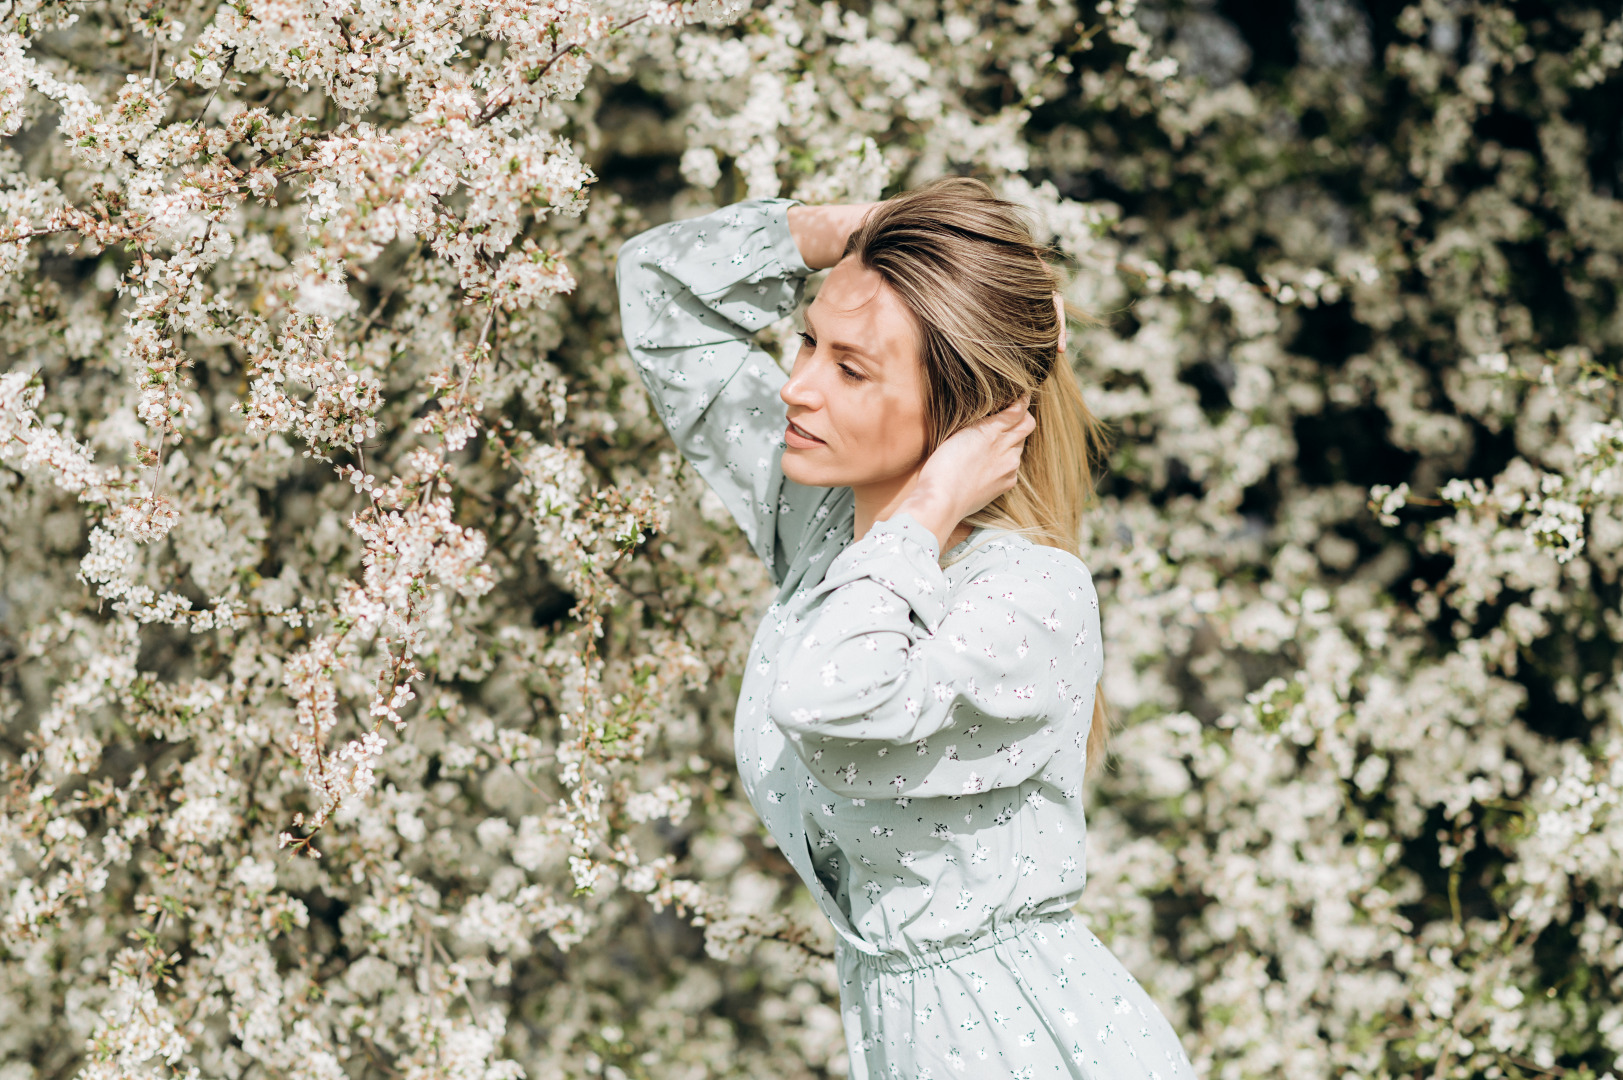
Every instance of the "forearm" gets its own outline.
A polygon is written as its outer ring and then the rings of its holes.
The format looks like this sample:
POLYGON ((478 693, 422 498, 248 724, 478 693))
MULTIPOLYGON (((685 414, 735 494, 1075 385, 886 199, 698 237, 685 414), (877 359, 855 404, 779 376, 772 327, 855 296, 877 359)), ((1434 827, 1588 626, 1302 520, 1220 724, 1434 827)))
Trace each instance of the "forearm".
POLYGON ((861 223, 864 216, 877 202, 851 204, 837 204, 791 207, 788 212, 788 224, 803 261, 812 271, 833 267, 840 259, 849 236, 861 223))

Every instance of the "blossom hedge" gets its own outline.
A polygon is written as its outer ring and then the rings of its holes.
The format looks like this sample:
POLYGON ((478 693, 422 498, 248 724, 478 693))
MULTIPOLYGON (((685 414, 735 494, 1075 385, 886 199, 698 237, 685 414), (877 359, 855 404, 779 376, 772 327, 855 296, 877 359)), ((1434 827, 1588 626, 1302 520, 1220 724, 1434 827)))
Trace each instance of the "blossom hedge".
MULTIPOLYGON (((1072 357, 1116 444, 1084 547, 1102 595, 1116 755, 1090 791, 1090 884, 1080 911, 1160 1000, 1207 1078, 1603 1076, 1623 1051, 1622 423, 1623 19, 1614 3, 1117 0, 679 0, 368 1, 7 0, 0 25, 0 1077, 815 1078, 847 1072, 827 930, 737 789, 729 740, 737 671, 769 587, 762 569, 653 417, 617 334, 612 253, 643 226, 751 196, 870 200, 952 170, 976 174, 1024 205, 1069 272, 1069 298, 1104 321, 1073 336, 1072 357)), ((790 320, 761 334, 781 353, 790 320)))

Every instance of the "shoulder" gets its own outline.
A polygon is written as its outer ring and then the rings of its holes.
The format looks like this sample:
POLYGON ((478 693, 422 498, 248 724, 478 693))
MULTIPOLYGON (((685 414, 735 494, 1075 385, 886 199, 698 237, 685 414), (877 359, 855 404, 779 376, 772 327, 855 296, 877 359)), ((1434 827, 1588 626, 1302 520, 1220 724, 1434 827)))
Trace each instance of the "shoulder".
POLYGON ((1039 606, 1046 611, 1056 606, 1067 607, 1081 605, 1097 608, 1097 596, 1089 568, 1080 558, 1064 550, 1036 543, 1018 534, 993 535, 979 544, 952 567, 953 597, 991 592, 998 597, 1022 607, 1039 606))

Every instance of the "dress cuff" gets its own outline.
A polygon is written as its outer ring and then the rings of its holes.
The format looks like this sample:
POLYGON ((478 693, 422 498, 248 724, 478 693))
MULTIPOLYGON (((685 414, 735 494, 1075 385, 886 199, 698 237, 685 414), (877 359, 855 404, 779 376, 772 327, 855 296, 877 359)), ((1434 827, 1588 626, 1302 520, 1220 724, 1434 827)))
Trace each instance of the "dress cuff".
POLYGON ((787 214, 790 208, 801 205, 799 200, 784 198, 759 200, 766 222, 764 228, 770 240, 770 253, 777 261, 786 277, 805 277, 813 273, 802 257, 788 225, 787 214))
POLYGON ((934 534, 909 513, 902 512, 874 524, 863 538, 851 544, 832 561, 821 588, 827 590, 864 578, 870 579, 904 600, 929 633, 933 633, 946 613, 948 605, 948 582, 939 564, 939 542, 934 534))

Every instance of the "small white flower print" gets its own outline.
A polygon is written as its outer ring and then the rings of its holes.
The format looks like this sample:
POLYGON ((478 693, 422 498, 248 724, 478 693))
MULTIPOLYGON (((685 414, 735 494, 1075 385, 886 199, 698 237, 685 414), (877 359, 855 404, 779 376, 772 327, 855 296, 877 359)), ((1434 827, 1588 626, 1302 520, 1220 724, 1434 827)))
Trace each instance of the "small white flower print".
POLYGON ((978 774, 971 772, 970 776, 962 783, 962 793, 967 794, 977 793, 983 790, 984 780, 978 774))

